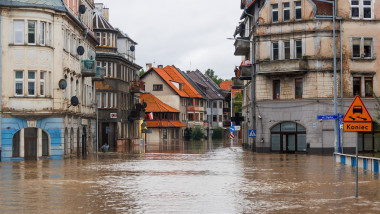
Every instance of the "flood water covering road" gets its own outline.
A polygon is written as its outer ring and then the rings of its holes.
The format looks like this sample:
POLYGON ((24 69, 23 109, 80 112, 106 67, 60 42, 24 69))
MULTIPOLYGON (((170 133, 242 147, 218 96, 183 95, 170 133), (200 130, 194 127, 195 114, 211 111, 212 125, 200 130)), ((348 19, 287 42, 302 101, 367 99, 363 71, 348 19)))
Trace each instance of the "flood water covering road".
POLYGON ((353 168, 335 163, 331 156, 322 156, 298 154, 257 154, 242 150, 240 146, 230 147, 229 143, 213 142, 189 142, 171 146, 161 146, 146 149, 150 153, 129 154, 107 153, 87 157, 83 159, 67 159, 62 161, 12 162, 0 162, 0 213, 380 213, 380 182, 377 175, 359 170, 359 199, 354 198, 355 177, 353 168))

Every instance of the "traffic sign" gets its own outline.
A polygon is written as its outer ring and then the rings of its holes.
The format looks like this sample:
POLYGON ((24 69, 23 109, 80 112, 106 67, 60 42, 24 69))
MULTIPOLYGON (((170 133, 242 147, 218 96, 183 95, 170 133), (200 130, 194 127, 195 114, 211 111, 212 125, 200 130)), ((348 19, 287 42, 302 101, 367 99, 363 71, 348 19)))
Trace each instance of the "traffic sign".
MULTIPOLYGON (((359 96, 356 96, 353 102, 345 115, 343 119, 344 122, 372 122, 372 119, 370 115, 362 101, 359 96)), ((358 130, 356 131, 360 131, 362 130, 358 130)))
POLYGON ((233 126, 235 127, 235 131, 240 131, 240 126, 233 126))
POLYGON ((256 130, 249 130, 249 137, 256 137, 256 130))
POLYGON ((346 131, 359 132, 357 131, 364 132, 371 132, 372 130, 372 123, 366 122, 361 123, 355 122, 345 122, 343 126, 343 130, 346 131))
POLYGON ((336 114, 334 115, 317 115, 317 120, 331 120, 342 119, 344 115, 340 114, 336 114))
POLYGON ((229 128, 230 132, 234 132, 235 130, 235 128, 236 127, 232 126, 229 128))

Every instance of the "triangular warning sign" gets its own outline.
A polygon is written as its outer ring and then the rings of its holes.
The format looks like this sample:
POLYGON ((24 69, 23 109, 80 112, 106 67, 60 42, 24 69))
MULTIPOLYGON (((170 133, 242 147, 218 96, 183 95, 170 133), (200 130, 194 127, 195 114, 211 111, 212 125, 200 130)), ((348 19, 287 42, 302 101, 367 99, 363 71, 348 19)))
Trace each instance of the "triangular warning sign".
POLYGON ((346 113, 343 119, 344 122, 372 122, 372 119, 370 115, 362 101, 359 96, 356 96, 350 107, 346 113))

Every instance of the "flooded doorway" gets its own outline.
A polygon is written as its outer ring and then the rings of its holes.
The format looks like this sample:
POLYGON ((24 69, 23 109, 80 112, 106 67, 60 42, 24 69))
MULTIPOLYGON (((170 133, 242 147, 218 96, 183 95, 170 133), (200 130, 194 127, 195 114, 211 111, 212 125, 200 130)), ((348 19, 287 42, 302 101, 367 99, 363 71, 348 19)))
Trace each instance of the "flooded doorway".
POLYGON ((37 160, 37 129, 35 128, 26 128, 24 131, 24 138, 25 146, 24 148, 25 160, 37 160))
POLYGON ((306 128, 298 123, 290 122, 284 122, 276 125, 272 127, 271 132, 271 150, 274 151, 286 153, 305 152, 307 147, 306 140, 306 128))

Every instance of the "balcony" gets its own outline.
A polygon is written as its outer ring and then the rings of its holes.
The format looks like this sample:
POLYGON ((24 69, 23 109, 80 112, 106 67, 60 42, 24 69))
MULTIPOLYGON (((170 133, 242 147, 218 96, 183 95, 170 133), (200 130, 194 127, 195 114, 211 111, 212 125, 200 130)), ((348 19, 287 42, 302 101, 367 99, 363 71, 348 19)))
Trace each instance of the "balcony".
POLYGON ((240 66, 240 75, 239 79, 242 80, 251 80, 252 66, 253 65, 250 65, 246 66, 240 66))
POLYGON ((131 93, 142 93, 140 92, 145 91, 145 82, 143 81, 132 81, 131 84, 131 93))
POLYGON ((237 56, 244 56, 249 54, 250 48, 250 42, 246 42, 250 39, 247 37, 238 37, 235 41, 234 46, 235 44, 235 50, 234 55, 237 56), (246 41, 241 41, 243 40, 248 40, 246 41))
POLYGON ((145 111, 136 110, 132 110, 128 118, 128 120, 143 120, 145 117, 145 111))
POLYGON ((96 71, 95 60, 82 60, 81 63, 81 73, 83 77, 92 77, 96 76, 96 71))
POLYGON ((231 108, 223 108, 223 113, 230 113, 231 112, 231 108))
POLYGON ((235 77, 233 77, 232 80, 233 84, 232 85, 232 89, 242 89, 244 87, 244 83, 243 80, 241 80, 235 77))
POLYGON ((310 58, 305 56, 301 59, 278 60, 270 60, 260 61, 257 63, 260 67, 258 74, 271 75, 287 74, 291 74, 304 73, 310 71, 333 71, 333 58, 310 58))
POLYGON ((223 121, 223 127, 230 127, 231 125, 231 121, 227 120, 228 121, 223 121))
POLYGON ((106 70, 106 68, 104 67, 98 67, 100 66, 96 67, 96 75, 93 77, 92 78, 93 81, 103 81, 105 76, 106 70))

